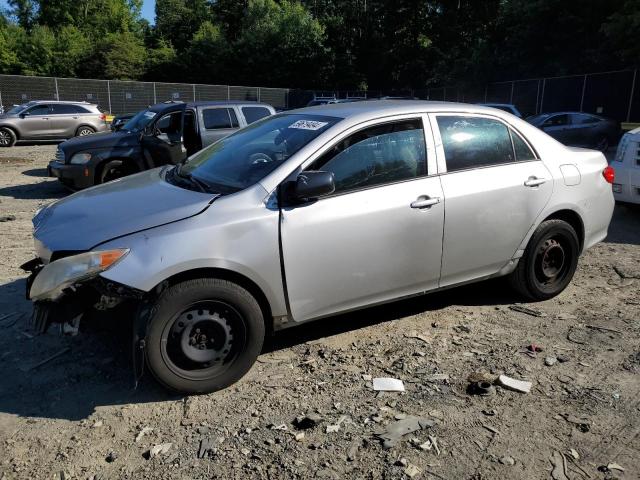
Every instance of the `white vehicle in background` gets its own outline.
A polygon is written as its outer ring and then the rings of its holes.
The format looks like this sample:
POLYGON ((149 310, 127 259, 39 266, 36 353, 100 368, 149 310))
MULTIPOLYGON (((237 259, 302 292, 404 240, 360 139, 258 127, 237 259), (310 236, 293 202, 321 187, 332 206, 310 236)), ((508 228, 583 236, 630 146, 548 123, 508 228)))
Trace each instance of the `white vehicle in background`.
POLYGON ((615 156, 611 163, 615 171, 615 182, 613 186, 614 199, 619 202, 640 204, 640 128, 625 133, 620 142, 615 156))

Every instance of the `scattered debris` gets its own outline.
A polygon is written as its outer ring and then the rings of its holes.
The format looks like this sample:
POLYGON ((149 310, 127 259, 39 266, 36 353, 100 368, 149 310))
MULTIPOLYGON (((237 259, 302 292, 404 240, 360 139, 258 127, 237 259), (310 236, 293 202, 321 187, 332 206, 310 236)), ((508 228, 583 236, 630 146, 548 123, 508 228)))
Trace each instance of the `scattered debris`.
POLYGON ((383 441, 383 447, 386 449, 391 448, 397 444, 401 437, 419 430, 433 427, 436 423, 434 421, 420 417, 413 416, 409 416, 404 419, 390 423, 384 430, 375 432, 378 437, 383 441))
POLYGON ((448 374, 432 374, 424 377, 425 381, 429 382, 444 381, 448 381, 450 377, 448 374))
POLYGON ((412 338, 420 340, 424 342, 425 343, 431 343, 431 339, 424 335, 419 333, 418 332, 414 330, 405 335, 406 338, 412 338))
POLYGON ((560 414, 560 417, 564 418, 568 422, 574 424, 581 432, 585 433, 590 430, 591 422, 588 418, 580 418, 570 414, 560 414))
POLYGON ((551 366, 555 365, 558 361, 558 360, 559 359, 554 356, 546 356, 544 362, 546 366, 551 366))
POLYGON ((16 219, 15 215, 3 215, 1 216, 0 217, 0 223, 2 223, 16 220, 16 219))
POLYGON ((316 413, 312 413, 296 417, 293 423, 296 428, 300 430, 304 430, 312 428, 316 426, 323 421, 323 417, 316 413))
POLYGON ((303 432, 297 432, 293 434, 296 441, 301 442, 305 437, 305 433, 303 432))
POLYGON ((208 438, 200 440, 199 448, 197 453, 197 457, 201 459, 207 456, 212 456, 215 451, 214 445, 212 440, 208 438))
POLYGON ((325 432, 328 433, 334 433, 339 431, 340 427, 339 423, 334 425, 327 425, 325 432))
POLYGON ((105 458, 105 461, 109 463, 111 463, 115 461, 118 457, 118 456, 117 452, 113 451, 110 451, 105 458))
POLYGON ((551 475, 554 480, 569 480, 567 473, 567 469, 566 460, 563 454, 557 450, 553 452, 550 461, 553 467, 551 475))
POLYGON ((282 424, 278 425, 271 424, 267 427, 272 430, 287 431, 288 429, 287 425, 286 424, 282 424))
POLYGON ((413 478, 420 474, 421 470, 416 466, 412 464, 408 464, 404 471, 404 472, 409 478, 413 478))
POLYGON ((356 460, 359 448, 362 446, 362 440, 360 439, 356 439, 351 442, 351 443, 348 449, 347 454, 347 460, 352 462, 356 460))
POLYGON ((482 413, 487 416, 495 416, 497 412, 496 411, 495 409, 484 409, 486 410, 482 410, 482 413))
POLYGON ((495 394, 495 387, 490 383, 486 381, 480 381, 478 382, 473 382, 469 384, 467 388, 467 392, 471 395, 489 396, 495 394))
POLYGON ((535 353, 538 353, 543 351, 543 349, 541 346, 534 343, 532 343, 526 347, 528 351, 535 353))
POLYGON ((623 472, 626 470, 620 465, 616 463, 609 463, 606 467, 610 470, 617 470, 623 472))
POLYGON ((529 393, 532 386, 532 382, 513 379, 504 375, 500 375, 498 378, 498 384, 505 388, 523 393, 529 393))
POLYGON ((577 460, 580 459, 580 455, 579 454, 575 449, 571 448, 569 452, 572 457, 577 460))
POLYGON ((103 421, 101 420, 96 420, 92 426, 92 428, 99 428, 103 426, 103 421))
POLYGON ((512 466, 515 464, 515 460, 510 456, 506 455, 499 458, 499 463, 504 464, 502 465, 512 466))
POLYGON ((484 424, 482 424, 482 427, 494 434, 498 435, 500 434, 499 430, 496 429, 488 425, 484 424))
POLYGON ((153 430, 153 428, 147 427, 143 427, 138 433, 135 438, 135 441, 136 443, 140 441, 145 435, 152 432, 153 430))
POLYGON ((510 305, 508 308, 514 311, 526 314, 531 316, 538 317, 545 317, 546 313, 527 307, 525 307, 521 305, 510 305))
POLYGON ((616 265, 613 267, 615 271, 621 278, 626 279, 640 279, 640 269, 626 266, 622 265, 616 265))
POLYGON ((402 380, 386 377, 380 377, 378 378, 373 378, 373 389, 376 391, 381 391, 404 392, 405 390, 402 380))
POLYGON ((586 328, 597 330, 605 332, 609 332, 619 334, 624 333, 618 330, 600 326, 594 325, 585 325, 586 328))
POLYGON ((149 460, 159 455, 163 455, 169 452, 173 444, 169 442, 155 445, 149 449, 146 453, 145 458, 149 460))

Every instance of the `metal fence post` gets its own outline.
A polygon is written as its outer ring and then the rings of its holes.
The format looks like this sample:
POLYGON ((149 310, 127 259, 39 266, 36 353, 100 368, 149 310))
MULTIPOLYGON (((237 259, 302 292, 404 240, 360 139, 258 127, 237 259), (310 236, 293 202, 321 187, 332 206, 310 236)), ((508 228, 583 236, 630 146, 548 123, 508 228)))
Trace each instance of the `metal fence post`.
POLYGON ((231 86, 227 85, 227 100, 230 100, 230 87, 231 86))
POLYGON ((634 72, 631 89, 630 94, 629 103, 627 113, 626 122, 630 122, 633 98, 634 97, 636 81, 638 71, 637 68, 634 72))
POLYGON ((537 114, 539 113, 538 108, 539 104, 540 90, 540 80, 539 78, 537 82, 536 101, 535 112, 533 113, 537 114))
POLYGON ((543 113, 543 105, 544 97, 546 82, 546 78, 543 79, 543 80, 541 96, 540 101, 540 113, 543 113))
POLYGON ((109 113, 112 114, 112 108, 111 97, 110 86, 110 82, 111 81, 107 80, 107 87, 108 99, 109 113))
POLYGON ((514 91, 515 81, 512 81, 511 84, 510 101, 510 102, 508 103, 513 104, 513 99, 514 91))
POLYGON ((192 84, 193 92, 193 100, 195 103, 196 99, 196 88, 195 84, 192 84))
POLYGON ((582 92, 580 104, 580 109, 581 113, 583 111, 583 107, 585 94, 587 79, 587 74, 584 75, 584 76, 582 92))
POLYGON ((484 103, 487 103, 488 93, 488 84, 485 84, 484 97, 484 103))
POLYGON ((260 102, 261 100, 261 87, 258 87, 257 90, 257 101, 260 102))
POLYGON ((56 100, 60 100, 59 96, 58 85, 57 77, 54 77, 55 90, 56 94, 56 100))

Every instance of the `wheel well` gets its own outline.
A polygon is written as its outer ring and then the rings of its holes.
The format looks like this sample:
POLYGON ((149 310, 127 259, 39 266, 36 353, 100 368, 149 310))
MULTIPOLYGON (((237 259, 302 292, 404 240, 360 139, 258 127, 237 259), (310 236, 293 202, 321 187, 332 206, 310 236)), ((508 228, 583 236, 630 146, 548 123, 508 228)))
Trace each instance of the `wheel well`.
POLYGON ((118 161, 122 162, 122 164, 127 166, 131 171, 131 173, 139 172, 140 170, 136 162, 130 159, 124 158, 112 157, 114 158, 108 158, 103 160, 95 166, 94 183, 96 184, 98 183, 102 174, 103 169, 106 164, 112 161, 118 161))
POLYGON ((555 212, 547 217, 545 221, 547 220, 556 219, 565 221, 573 227, 578 237, 581 252, 584 244, 584 225, 582 220, 579 214, 572 210, 565 209, 555 212))
POLYGON ((21 138, 17 130, 13 127, 5 125, 1 125, 0 128, 3 128, 12 131, 16 138, 17 139, 21 138))
POLYGON ((183 281, 200 278, 216 278, 233 282, 247 290, 258 302, 263 313, 266 328, 268 333, 272 332, 273 326, 271 310, 269 303, 266 296, 257 284, 247 277, 234 271, 216 268, 200 268, 178 273, 167 279, 157 286, 155 290, 161 286, 166 287, 183 281))
POLYGON ((86 127, 87 127, 96 132, 96 128, 89 124, 81 124, 76 128, 76 132, 78 132, 81 128, 86 127))

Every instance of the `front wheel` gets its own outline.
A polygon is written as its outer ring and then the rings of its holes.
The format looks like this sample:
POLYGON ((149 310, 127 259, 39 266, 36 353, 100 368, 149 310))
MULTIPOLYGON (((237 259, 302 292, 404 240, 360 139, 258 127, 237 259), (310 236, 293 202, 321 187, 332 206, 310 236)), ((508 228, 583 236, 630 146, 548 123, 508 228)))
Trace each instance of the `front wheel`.
POLYGON ((258 302, 248 291, 238 285, 228 281, 210 278, 204 278, 185 281, 172 286, 163 292, 152 309, 146 337, 146 361, 154 377, 163 385, 172 390, 185 393, 209 393, 225 388, 240 379, 251 368, 262 348, 265 331, 264 318, 258 302))
POLYGON ((82 126, 78 128, 76 132, 76 136, 86 136, 95 133, 94 129, 88 126, 82 126))
POLYGON ((529 242, 523 256, 519 261, 518 265, 510 277, 510 281, 513 287, 526 298, 533 300, 544 300, 554 297, 563 291, 571 280, 577 267, 580 246, 577 235, 573 227, 564 221, 555 219, 546 221, 539 225, 529 242))

